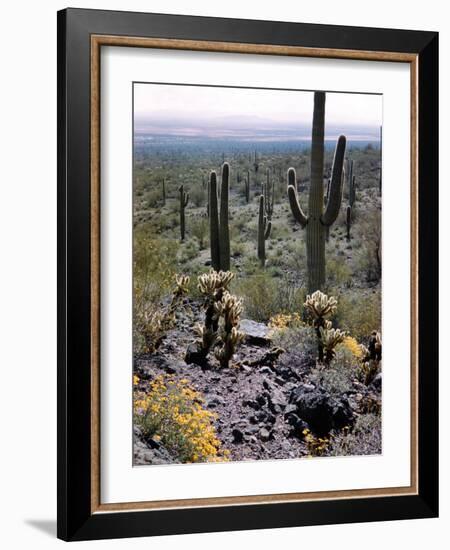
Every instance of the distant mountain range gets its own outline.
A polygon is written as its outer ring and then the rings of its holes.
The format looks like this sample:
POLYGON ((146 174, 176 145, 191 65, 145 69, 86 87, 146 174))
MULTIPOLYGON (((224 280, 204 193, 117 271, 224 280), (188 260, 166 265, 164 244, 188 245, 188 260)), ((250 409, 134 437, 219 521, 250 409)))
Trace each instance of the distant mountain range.
MULTIPOLYGON (((198 138, 221 139, 229 139, 247 141, 262 141, 309 140, 311 136, 311 125, 288 121, 279 121, 267 119, 260 117, 235 117, 231 116, 197 120, 185 118, 170 118, 170 116, 159 116, 150 118, 136 117, 135 122, 135 137, 141 136, 198 138)), ((354 141, 379 141, 379 127, 363 125, 327 124, 326 129, 326 137, 331 140, 341 134, 354 141)))

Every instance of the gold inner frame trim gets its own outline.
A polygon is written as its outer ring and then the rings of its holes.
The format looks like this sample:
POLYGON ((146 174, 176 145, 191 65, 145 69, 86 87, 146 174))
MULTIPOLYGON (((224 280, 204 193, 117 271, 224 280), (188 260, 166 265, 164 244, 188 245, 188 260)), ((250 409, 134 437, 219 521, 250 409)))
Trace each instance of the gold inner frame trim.
POLYGON ((124 511, 228 506, 341 499, 414 495, 418 493, 418 193, 418 55, 410 53, 354 50, 240 43, 101 35, 91 35, 91 68, 90 108, 91 122, 90 136, 91 166, 90 172, 91 182, 91 513, 119 512, 124 511), (101 503, 100 494, 100 306, 100 195, 101 191, 100 176, 100 88, 101 84, 100 53, 102 46, 134 47, 230 53, 363 60, 409 63, 410 67, 411 114, 410 118, 411 138, 411 272, 411 423, 410 486, 385 488, 292 493, 137 502, 101 503))

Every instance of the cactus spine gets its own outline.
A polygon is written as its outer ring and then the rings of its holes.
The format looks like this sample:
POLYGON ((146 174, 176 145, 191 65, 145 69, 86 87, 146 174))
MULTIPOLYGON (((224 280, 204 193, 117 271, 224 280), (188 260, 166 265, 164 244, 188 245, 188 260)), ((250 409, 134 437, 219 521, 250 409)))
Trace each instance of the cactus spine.
POLYGON ((230 267, 230 243, 228 213, 229 181, 229 167, 228 163, 224 163, 222 170, 222 177, 220 193, 220 215, 218 205, 218 194, 217 177, 215 171, 211 171, 209 186, 209 202, 210 234, 211 260, 213 269, 217 271, 228 271, 230 267))
POLYGON ((296 181, 295 171, 292 167, 288 171, 288 196, 292 212, 295 218, 306 230, 308 285, 309 293, 323 288, 325 281, 325 227, 333 225, 338 215, 342 198, 343 166, 346 143, 346 137, 341 135, 337 142, 334 156, 329 195, 329 199, 324 211, 324 194, 323 183, 325 107, 325 92, 314 92, 313 126, 312 131, 311 160, 311 173, 309 199, 308 205, 309 209, 308 217, 304 213, 299 202, 296 186, 291 183, 296 181))
POLYGON ((185 209, 188 204, 189 200, 189 193, 184 192, 184 187, 182 184, 179 188, 180 198, 180 226, 181 240, 184 241, 185 237, 185 209))
POLYGON ((258 239, 257 254, 261 264, 261 267, 264 267, 266 258, 265 249, 265 241, 269 238, 271 231, 272 224, 270 220, 265 214, 265 198, 262 194, 259 199, 259 205, 258 228, 258 239))

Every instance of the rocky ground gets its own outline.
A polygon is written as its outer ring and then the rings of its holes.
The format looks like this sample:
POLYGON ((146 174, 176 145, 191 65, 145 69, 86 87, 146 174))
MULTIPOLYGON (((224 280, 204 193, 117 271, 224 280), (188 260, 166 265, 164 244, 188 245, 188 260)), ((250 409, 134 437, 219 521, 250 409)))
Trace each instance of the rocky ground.
MULTIPOLYGON (((134 359, 134 370, 143 384, 162 374, 170 374, 177 379, 188 379, 193 387, 204 396, 204 407, 218 414, 215 423, 216 432, 224 447, 230 451, 230 460, 281 459, 291 459, 306 456, 308 452, 302 431, 308 427, 316 436, 326 436, 332 430, 338 431, 347 426, 352 426, 361 411, 361 403, 379 401, 381 389, 381 375, 368 387, 354 379, 351 389, 340 395, 330 393, 316 383, 311 382, 309 374, 316 365, 314 355, 287 349, 283 351, 273 346, 269 329, 266 325, 248 320, 241 320, 241 330, 247 334, 245 340, 238 350, 229 369, 221 369, 213 356, 205 365, 187 364, 185 360, 186 351, 195 338, 191 327, 202 318, 202 312, 196 303, 187 301, 187 307, 179 313, 176 328, 168 332, 158 351, 150 355, 136 355, 134 359)), ((161 444, 142 434, 139 428, 134 427, 134 464, 162 464, 176 461, 161 444)))

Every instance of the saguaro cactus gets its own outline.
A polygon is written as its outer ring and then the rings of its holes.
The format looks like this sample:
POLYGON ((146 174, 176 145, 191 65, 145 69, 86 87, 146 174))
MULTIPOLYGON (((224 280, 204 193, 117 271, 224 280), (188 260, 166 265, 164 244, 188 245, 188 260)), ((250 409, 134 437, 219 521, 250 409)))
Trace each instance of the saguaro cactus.
POLYGON ((352 208, 354 204, 356 199, 356 185, 355 176, 354 174, 349 182, 349 204, 352 208))
POLYGON ((348 177, 347 175, 348 187, 349 203, 352 208, 356 198, 356 179, 354 173, 354 161, 349 159, 347 162, 348 170, 348 177))
POLYGON ((271 221, 274 209, 274 195, 275 197, 274 181, 271 182, 270 171, 271 170, 267 169, 267 180, 265 186, 263 183, 263 192, 264 198, 265 212, 269 221, 271 221))
POLYGON ((257 152, 255 149, 254 156, 254 162, 253 164, 255 175, 257 174, 259 166, 257 154, 257 152))
POLYGON ((266 258, 265 249, 265 241, 269 238, 271 231, 272 224, 270 220, 265 214, 265 198, 262 194, 259 199, 258 231, 258 235, 257 254, 260 261, 262 267, 264 267, 266 258))
POLYGON ((184 192, 184 187, 182 184, 179 188, 180 200, 180 226, 181 240, 183 241, 185 238, 185 209, 188 204, 189 200, 189 193, 184 192))
POLYGON ((314 104, 311 151, 311 171, 309 200, 308 204, 309 208, 308 217, 304 213, 299 202, 295 183, 296 179, 295 171, 292 167, 288 171, 288 196, 292 212, 295 218, 306 230, 308 285, 309 293, 323 288, 325 281, 325 240, 326 228, 334 223, 338 215, 342 199, 343 167, 346 144, 346 137, 341 135, 338 139, 336 146, 333 163, 330 186, 329 199, 324 210, 324 188, 323 183, 324 161, 325 94, 326 92, 314 92, 314 104))
POLYGON ((163 177, 162 182, 162 200, 164 207, 166 203, 166 193, 165 180, 163 177))
POLYGON ((250 180, 249 171, 246 179, 245 180, 244 185, 244 189, 246 201, 247 205, 248 204, 250 200, 250 180))
POLYGON ((228 163, 224 163, 222 170, 222 177, 220 195, 220 215, 218 207, 218 195, 217 176, 214 170, 211 172, 209 186, 209 201, 210 235, 211 259, 213 269, 217 270, 228 271, 230 267, 230 243, 228 213, 229 181, 229 167, 228 163))
POLYGON ((347 240, 349 241, 351 237, 350 232, 351 227, 351 223, 352 207, 349 205, 348 204, 346 211, 346 220, 347 236, 347 240))

